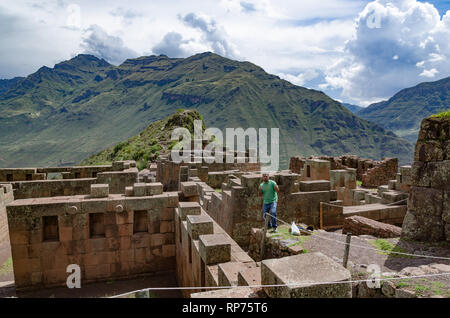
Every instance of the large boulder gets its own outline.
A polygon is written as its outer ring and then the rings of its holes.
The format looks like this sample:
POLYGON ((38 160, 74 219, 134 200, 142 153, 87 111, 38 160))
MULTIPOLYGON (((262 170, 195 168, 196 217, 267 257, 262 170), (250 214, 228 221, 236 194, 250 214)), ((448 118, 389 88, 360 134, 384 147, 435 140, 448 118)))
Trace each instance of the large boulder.
POLYGON ((352 216, 344 219, 343 228, 343 233, 351 233, 354 235, 371 235, 376 237, 385 238, 400 237, 402 229, 399 227, 393 225, 380 222, 360 216, 352 216))

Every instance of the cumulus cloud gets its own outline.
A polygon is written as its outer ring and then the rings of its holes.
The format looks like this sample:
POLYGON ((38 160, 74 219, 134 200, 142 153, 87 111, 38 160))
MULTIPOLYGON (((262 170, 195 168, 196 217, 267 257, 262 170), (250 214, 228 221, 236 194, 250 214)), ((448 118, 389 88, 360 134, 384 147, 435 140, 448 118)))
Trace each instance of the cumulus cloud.
POLYGON ((213 52, 226 57, 232 58, 236 58, 238 55, 236 50, 232 44, 227 40, 225 31, 222 27, 217 24, 215 20, 205 15, 198 15, 194 13, 190 13, 184 16, 179 16, 179 19, 187 25, 198 30, 202 33, 202 40, 207 43, 212 47, 213 52))
POLYGON ((126 9, 122 7, 117 7, 117 8, 111 11, 110 12, 111 15, 115 17, 120 17, 125 25, 128 25, 132 23, 134 19, 144 16, 142 14, 137 11, 130 9, 126 9))
POLYGON ((49 15, 45 12, 38 11, 38 8, 32 8, 33 12, 39 12, 34 19, 30 18, 26 10, 13 10, 0 6, 0 28, 1 32, 0 41, 0 78, 10 78, 18 76, 26 76, 36 71, 44 65, 51 67, 56 63, 71 57, 73 52, 78 48, 78 39, 75 33, 66 29, 56 29, 53 24, 44 21, 49 15))
POLYGON ((110 35, 105 32, 100 26, 96 25, 91 25, 87 30, 86 35, 83 39, 81 45, 84 49, 85 53, 94 55, 98 57, 102 58, 113 64, 118 64, 122 63, 125 59, 137 57, 138 55, 135 51, 124 46, 123 40, 119 37, 110 35))
POLYGON ((329 67, 327 71, 326 82, 319 87, 323 89, 342 89, 342 96, 363 105, 389 97, 401 89, 415 85, 424 79, 433 80, 450 75, 450 64, 448 60, 450 56, 450 9, 442 19, 433 4, 420 2, 413 0, 404 0, 390 1, 378 0, 369 3, 359 15, 356 22, 356 32, 354 38, 347 42, 344 52, 345 56, 329 67))
POLYGON ((249 13, 257 11, 255 5, 252 3, 247 2, 243 1, 241 1, 240 4, 241 7, 244 12, 249 13))
POLYGON ((318 77, 320 74, 317 70, 313 69, 307 69, 307 70, 303 72, 296 75, 291 74, 287 73, 278 73, 277 75, 281 78, 286 80, 292 83, 293 84, 300 86, 304 86, 305 84, 306 83, 318 77))
POLYGON ((185 57, 189 55, 189 53, 183 46, 188 43, 188 40, 184 40, 181 34, 176 32, 168 32, 164 37, 158 44, 154 46, 152 50, 154 54, 162 54, 166 55, 170 57, 185 57))

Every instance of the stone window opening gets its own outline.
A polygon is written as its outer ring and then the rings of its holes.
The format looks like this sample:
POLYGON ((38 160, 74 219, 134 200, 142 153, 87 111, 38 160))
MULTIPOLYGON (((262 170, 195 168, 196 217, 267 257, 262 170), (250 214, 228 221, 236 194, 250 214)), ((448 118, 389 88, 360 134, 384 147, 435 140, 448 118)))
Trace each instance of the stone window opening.
POLYGON ((307 165, 307 177, 310 178, 311 176, 310 165, 307 165))
POLYGON ((97 178, 97 172, 92 172, 92 178, 97 178))
POLYGON ((7 174, 6 177, 7 181, 9 182, 13 181, 13 175, 11 174, 7 174))
POLYGON ((26 174, 26 179, 27 181, 31 181, 32 179, 32 174, 26 174))
POLYGON ((75 172, 75 179, 77 179, 81 178, 81 173, 79 172, 75 172))
POLYGON ((148 214, 146 210, 142 210, 144 211, 134 211, 133 233, 137 233, 148 232, 148 214))
POLYGON ((105 228, 104 213, 90 213, 89 216, 89 224, 90 238, 98 238, 105 237, 105 228))
POLYGON ((49 241, 59 241, 59 233, 58 220, 58 216, 43 216, 43 240, 44 242, 49 241))

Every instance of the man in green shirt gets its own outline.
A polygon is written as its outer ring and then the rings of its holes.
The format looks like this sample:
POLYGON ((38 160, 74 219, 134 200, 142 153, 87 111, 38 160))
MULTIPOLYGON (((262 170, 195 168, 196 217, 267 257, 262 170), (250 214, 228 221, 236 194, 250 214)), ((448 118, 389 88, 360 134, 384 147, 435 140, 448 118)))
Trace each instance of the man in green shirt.
POLYGON ((273 228, 273 232, 277 232, 276 212, 278 196, 279 189, 275 181, 269 179, 268 173, 263 173, 263 182, 260 184, 258 192, 260 196, 262 195, 264 200, 263 202, 262 213, 265 221, 266 214, 270 212, 270 216, 268 223, 268 228, 273 228))

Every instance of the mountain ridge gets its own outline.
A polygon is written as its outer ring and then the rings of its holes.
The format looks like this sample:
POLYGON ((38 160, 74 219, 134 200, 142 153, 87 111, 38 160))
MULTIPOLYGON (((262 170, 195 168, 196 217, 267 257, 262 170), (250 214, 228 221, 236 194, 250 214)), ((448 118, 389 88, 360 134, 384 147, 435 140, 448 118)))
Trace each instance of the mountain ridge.
POLYGON ((51 165, 61 161, 80 161, 105 148, 137 134, 151 123, 173 113, 180 108, 197 110, 203 117, 207 126, 223 129, 229 127, 280 128, 280 153, 285 168, 291 155, 311 155, 315 154, 336 155, 351 153, 375 159, 390 156, 399 156, 401 161, 409 162, 412 152, 412 145, 385 130, 379 125, 360 119, 339 103, 322 92, 294 85, 274 75, 266 73, 262 68, 250 62, 239 62, 208 52, 185 58, 170 58, 166 56, 145 56, 134 59, 128 59, 118 66, 112 65, 94 56, 84 55, 56 64, 54 68, 41 68, 0 97, 0 152, 6 154, 0 164, 11 166, 40 165, 51 165))
POLYGON ((404 89, 398 92, 388 100, 372 104, 356 113, 362 118, 377 123, 387 129, 392 130, 398 135, 412 142, 416 141, 420 127, 421 120, 440 111, 445 110, 450 108, 450 76, 437 81, 429 82, 424 82, 412 87, 404 89))

